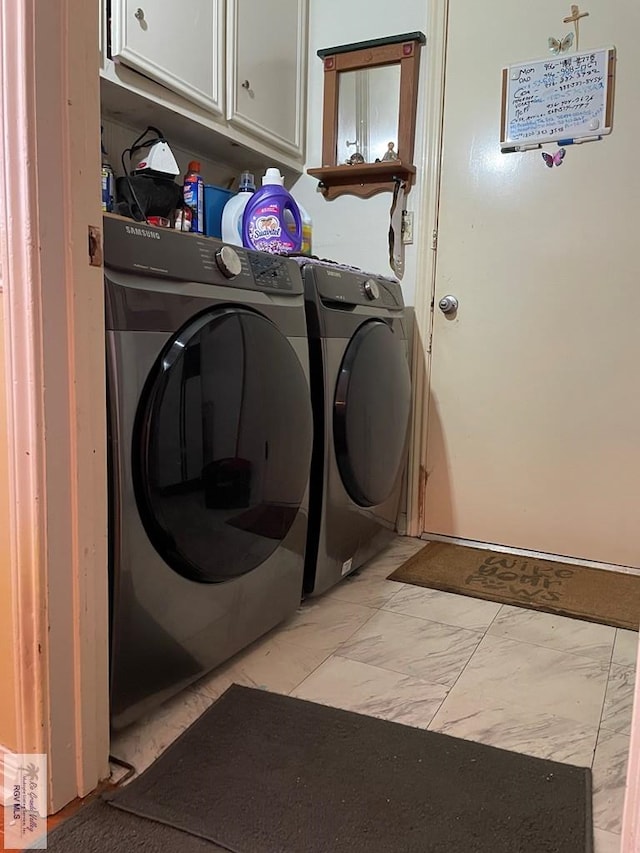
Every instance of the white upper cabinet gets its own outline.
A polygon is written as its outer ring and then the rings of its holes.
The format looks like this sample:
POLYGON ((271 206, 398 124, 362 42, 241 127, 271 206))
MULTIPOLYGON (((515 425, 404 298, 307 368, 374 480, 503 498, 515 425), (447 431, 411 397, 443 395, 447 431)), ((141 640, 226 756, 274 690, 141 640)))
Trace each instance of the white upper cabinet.
POLYGON ((111 0, 111 51, 113 59, 138 71, 217 115, 223 114, 224 76, 224 0, 191 0, 187 3, 179 3, 174 0, 111 0))
POLYGON ((230 123, 297 157, 303 157, 307 51, 307 0, 227 0, 227 118, 230 123))

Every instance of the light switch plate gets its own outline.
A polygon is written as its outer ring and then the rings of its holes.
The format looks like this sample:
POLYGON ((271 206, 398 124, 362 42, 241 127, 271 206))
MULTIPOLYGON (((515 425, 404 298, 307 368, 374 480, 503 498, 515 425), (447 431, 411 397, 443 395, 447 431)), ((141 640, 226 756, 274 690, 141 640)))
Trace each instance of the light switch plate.
POLYGON ((402 218, 402 243, 405 244, 413 244, 413 212, 404 210, 402 218))

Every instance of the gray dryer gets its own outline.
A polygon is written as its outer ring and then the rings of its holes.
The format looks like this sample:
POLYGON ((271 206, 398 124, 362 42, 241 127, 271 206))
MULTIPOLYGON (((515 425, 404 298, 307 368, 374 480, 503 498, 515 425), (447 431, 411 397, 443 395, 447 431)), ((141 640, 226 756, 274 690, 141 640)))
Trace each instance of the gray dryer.
POLYGON ((314 430, 314 442, 310 487, 310 514, 304 588, 307 595, 322 593, 382 549, 394 535, 404 473, 411 406, 411 380, 408 355, 407 322, 400 285, 382 277, 374 277, 322 262, 303 265, 309 344, 314 430))

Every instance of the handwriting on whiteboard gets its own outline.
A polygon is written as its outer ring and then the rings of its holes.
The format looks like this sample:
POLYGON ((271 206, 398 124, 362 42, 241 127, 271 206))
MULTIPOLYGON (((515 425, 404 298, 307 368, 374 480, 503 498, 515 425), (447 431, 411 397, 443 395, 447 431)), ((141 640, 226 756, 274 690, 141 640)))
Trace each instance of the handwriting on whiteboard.
POLYGON ((608 65, 608 57, 606 49, 524 63, 510 67, 508 77, 506 139, 511 142, 551 140, 561 134, 572 135, 582 133, 592 133, 597 129, 603 128, 604 120, 608 65))

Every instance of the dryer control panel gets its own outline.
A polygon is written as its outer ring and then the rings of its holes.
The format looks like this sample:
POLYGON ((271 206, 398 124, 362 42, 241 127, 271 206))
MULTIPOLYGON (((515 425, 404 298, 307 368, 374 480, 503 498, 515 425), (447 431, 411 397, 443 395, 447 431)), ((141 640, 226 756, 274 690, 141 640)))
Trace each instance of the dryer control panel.
POLYGON ((297 264, 286 257, 251 251, 225 244, 214 238, 184 233, 140 223, 121 217, 107 214, 103 217, 104 235, 104 267, 145 275, 181 281, 220 285, 249 290, 284 293, 292 295, 303 293, 303 287, 297 264))
POLYGON ((339 269, 324 265, 311 263, 304 267, 304 278, 313 281, 318 295, 323 302, 339 306, 369 306, 378 308, 403 310, 404 302, 400 284, 384 278, 353 271, 339 269))

